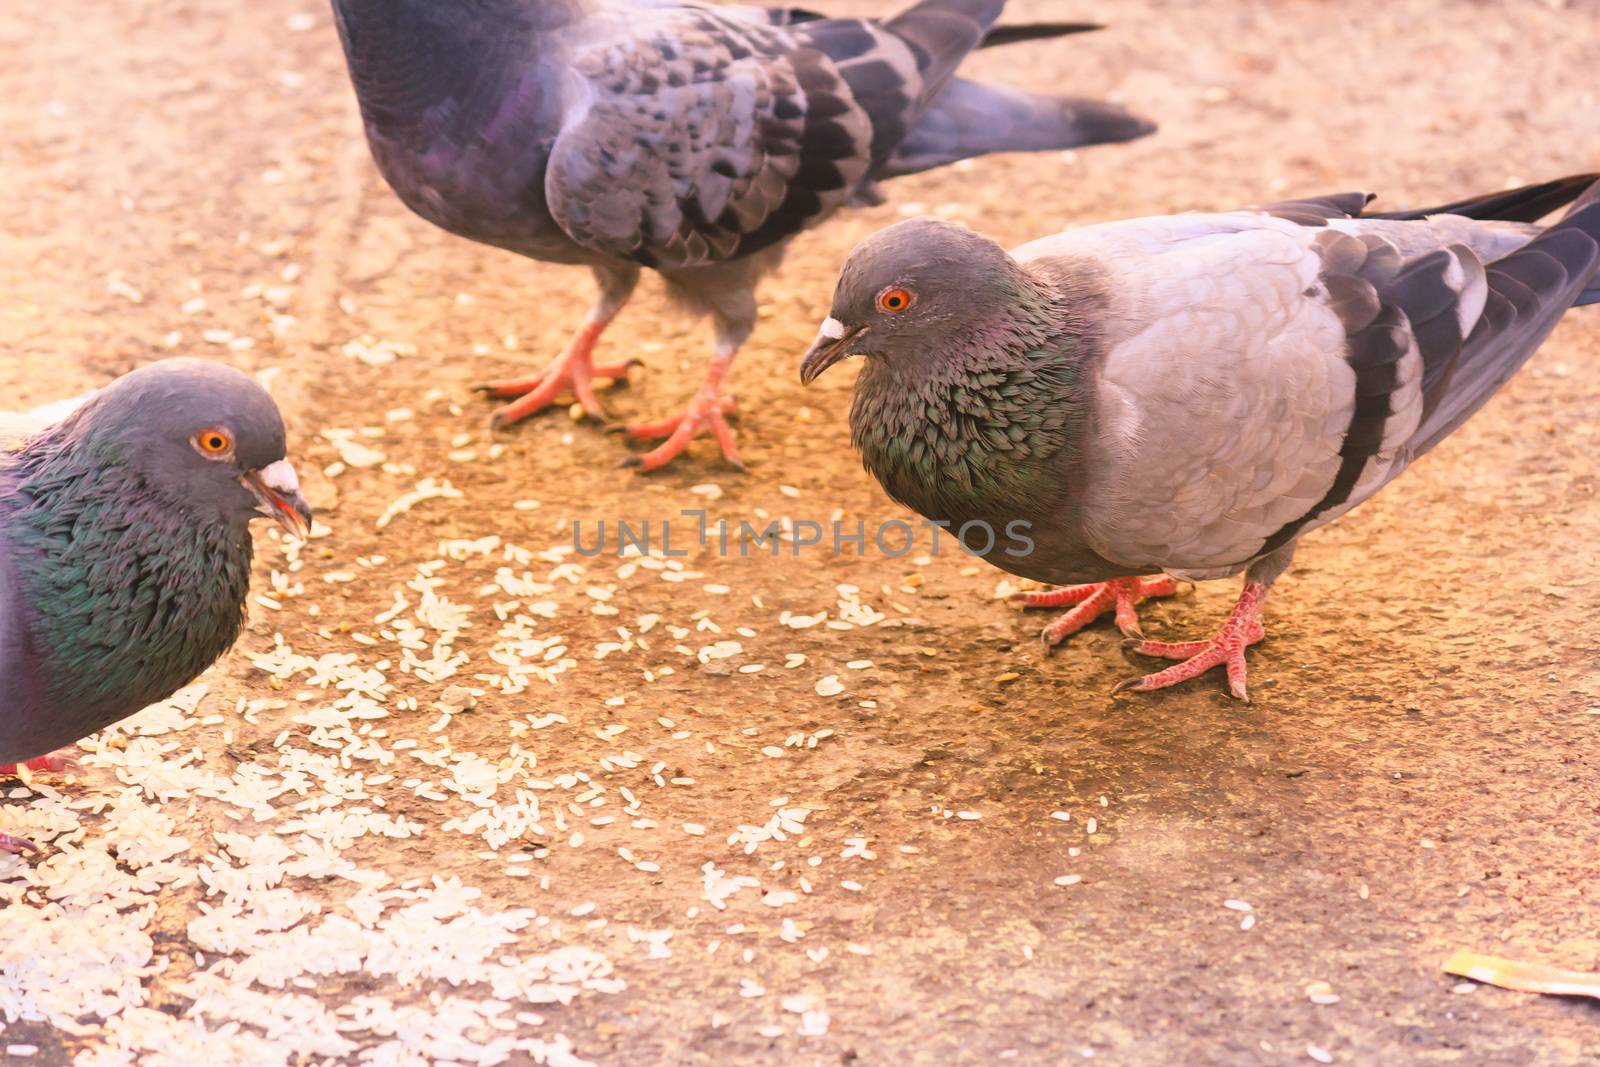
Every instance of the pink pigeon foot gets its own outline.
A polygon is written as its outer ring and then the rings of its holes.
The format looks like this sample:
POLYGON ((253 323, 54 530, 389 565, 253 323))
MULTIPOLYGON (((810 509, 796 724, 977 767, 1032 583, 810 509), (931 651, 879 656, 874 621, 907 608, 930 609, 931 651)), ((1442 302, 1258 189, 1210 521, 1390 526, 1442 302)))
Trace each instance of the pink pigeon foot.
POLYGON ((589 417, 604 420, 605 416, 592 385, 594 378, 625 379, 629 368, 640 361, 597 365, 593 363, 593 348, 607 324, 591 322, 582 328, 564 351, 536 376, 528 379, 490 382, 476 388, 484 395, 497 398, 518 397, 515 401, 497 410, 491 418, 491 428, 498 430, 548 407, 564 392, 573 395, 589 417))
POLYGON ((59 753, 52 753, 19 763, 0 763, 0 775, 15 775, 24 768, 29 771, 56 772, 79 769, 80 764, 74 755, 59 753))
MULTIPOLYGON (((0 775, 14 775, 24 768, 29 771, 56 772, 67 770, 77 770, 80 765, 73 755, 53 753, 19 763, 0 764, 0 775)), ((29 852, 36 853, 41 849, 31 840, 0 832, 0 851, 15 853, 29 852)))
POLYGON ((1264 638, 1264 627, 1260 618, 1267 586, 1260 581, 1247 581, 1233 610, 1216 635, 1208 640, 1176 643, 1139 640, 1127 645, 1131 650, 1146 655, 1183 661, 1158 672, 1120 683, 1114 691, 1149 691, 1168 687, 1197 677, 1216 666, 1225 666, 1230 690, 1234 697, 1248 702, 1245 650, 1264 638))
POLYGON ((1041 636, 1047 650, 1052 649, 1067 637, 1085 627, 1107 611, 1114 611, 1116 624, 1124 635, 1142 637, 1136 606, 1146 598, 1173 596, 1178 590, 1178 581, 1170 576, 1160 575, 1152 578, 1126 577, 1044 591, 1022 593, 1015 596, 1027 608, 1042 608, 1075 605, 1070 611, 1044 629, 1041 636))
POLYGON ((18 854, 25 852, 36 853, 40 851, 39 847, 31 840, 3 833, 0 833, 0 852, 8 852, 18 854))
POLYGON ((641 456, 631 457, 621 465, 647 471, 663 466, 682 453, 696 436, 708 431, 714 435, 726 460, 740 470, 747 470, 740 457, 733 432, 725 417, 734 410, 733 399, 721 395, 720 384, 708 379, 699 389, 683 414, 659 422, 626 426, 624 433, 631 439, 667 438, 662 444, 641 456))

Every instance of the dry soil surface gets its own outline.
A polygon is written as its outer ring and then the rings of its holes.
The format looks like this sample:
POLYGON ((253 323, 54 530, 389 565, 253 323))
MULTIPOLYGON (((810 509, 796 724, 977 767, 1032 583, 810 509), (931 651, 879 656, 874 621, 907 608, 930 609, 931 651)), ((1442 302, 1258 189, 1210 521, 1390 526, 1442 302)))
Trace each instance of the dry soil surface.
MULTIPOLYGON (((1307 542, 1269 607, 1269 639, 1251 653, 1254 703, 1229 700, 1218 676, 1156 695, 1109 697, 1114 682, 1147 669, 1101 624, 1046 658, 1034 618, 994 598, 1001 574, 921 538, 912 554, 730 551, 693 543, 696 506, 731 522, 907 519, 860 469, 847 443, 848 370, 803 390, 795 365, 825 311, 836 268, 855 240, 909 213, 952 216, 1009 243, 1089 221, 1361 188, 1408 207, 1600 166, 1595 2, 1375 2, 1013 4, 1012 18, 1103 17, 1107 32, 978 56, 970 70, 1023 85, 1116 96, 1164 123, 1158 136, 1127 146, 994 160, 894 183, 889 202, 802 236, 762 291, 763 323, 735 370, 747 475, 725 468, 710 443, 649 479, 615 468, 627 445, 556 412, 492 438, 472 383, 540 366, 579 320, 591 292, 584 272, 528 262, 436 232, 400 206, 370 165, 327 9, 211 0, 87 0, 35 6, 0 25, 0 381, 9 407, 58 398, 170 353, 204 354, 264 375, 280 400, 325 530, 302 550, 262 534, 248 633, 194 694, 89 744, 79 775, 9 783, 4 826, 45 843, 41 857, 0 860, 0 1047, 18 1063, 539 1062, 617 1064, 1572 1064, 1600 1062, 1596 1006, 1457 984, 1439 965, 1456 948, 1599 968, 1600 682, 1600 308, 1574 312, 1500 398, 1380 498, 1307 542), (576 555, 571 524, 675 520, 672 560, 576 555), (453 491, 377 522, 419 484, 453 491)), ((603 345, 647 366, 605 400, 623 418, 674 412, 696 385, 709 337, 648 282, 603 345)), ((1147 632, 1188 637, 1216 625, 1236 590, 1226 581, 1147 609, 1147 632)))

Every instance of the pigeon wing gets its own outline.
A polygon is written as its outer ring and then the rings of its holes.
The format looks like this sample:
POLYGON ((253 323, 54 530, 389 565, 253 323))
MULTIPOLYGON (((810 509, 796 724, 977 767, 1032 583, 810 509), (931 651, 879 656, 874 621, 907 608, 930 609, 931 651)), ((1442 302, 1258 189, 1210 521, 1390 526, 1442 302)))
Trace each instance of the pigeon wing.
POLYGON ((702 9, 666 9, 626 37, 590 47, 574 56, 573 65, 581 81, 578 104, 568 117, 552 149, 545 189, 554 218, 575 241, 595 251, 657 267, 697 266, 753 252, 799 231, 839 206, 866 173, 872 129, 829 56, 803 45, 788 31, 702 9))
MULTIPOLYGON (((1342 441, 1340 471, 1317 506, 1267 539, 1268 551, 1348 510, 1377 491, 1476 412, 1532 356, 1568 308, 1581 299, 1600 267, 1600 203, 1587 203, 1558 224, 1497 259, 1457 242, 1405 261, 1386 231, 1366 232, 1358 221, 1317 237, 1314 244, 1325 265, 1320 279, 1347 335, 1347 358, 1357 375, 1356 401, 1342 441), (1408 364, 1421 368, 1415 385, 1397 371, 1408 364)), ((1431 219, 1410 224, 1413 232, 1460 233, 1457 220, 1431 219)), ((1478 242, 1493 248, 1506 237, 1504 228, 1492 230, 1478 242)))
MULTIPOLYGON (((1369 497, 1474 412, 1530 357, 1564 311, 1593 287, 1600 255, 1600 206, 1585 199, 1567 220, 1532 238, 1525 224, 1441 216, 1409 221, 1330 218, 1304 225, 1264 212, 1181 216, 1075 231, 1019 250, 1019 257, 1092 257, 1108 282, 1096 430, 1085 456, 1089 544, 1107 558, 1131 566, 1159 566, 1203 576, 1225 574, 1332 520, 1369 497)), ((1313 202, 1301 201, 1283 215, 1302 215, 1313 202)))
POLYGON ((1256 556, 1270 535, 1315 507, 1339 473, 1342 433, 1354 409, 1356 373, 1345 356, 1340 317, 1317 292, 1322 262, 1302 227, 1257 212, 1217 215, 1184 215, 1084 228, 1018 249, 1017 258, 1075 260, 1099 278, 1106 305, 1098 316, 1096 346, 1101 353, 1092 430, 1085 437, 1081 504, 1086 542, 1100 555, 1124 566, 1223 576, 1256 556))
POLYGON ((1316 225, 1332 220, 1360 217, 1375 219, 1414 221, 1440 215, 1456 215, 1478 220, 1495 220, 1531 223, 1570 203, 1600 179, 1600 174, 1589 173, 1574 175, 1426 208, 1373 212, 1364 210, 1376 197, 1373 193, 1352 192, 1277 202, 1260 206, 1259 211, 1305 225, 1316 225))
POLYGON ((884 23, 855 19, 817 19, 774 25, 739 11, 687 5, 633 12, 632 22, 573 52, 574 100, 552 149, 545 190, 554 218, 576 242, 597 252, 662 268, 692 267, 753 253, 794 235, 844 205, 890 155, 966 53, 979 44, 1001 5, 993 0, 928 0, 884 23))

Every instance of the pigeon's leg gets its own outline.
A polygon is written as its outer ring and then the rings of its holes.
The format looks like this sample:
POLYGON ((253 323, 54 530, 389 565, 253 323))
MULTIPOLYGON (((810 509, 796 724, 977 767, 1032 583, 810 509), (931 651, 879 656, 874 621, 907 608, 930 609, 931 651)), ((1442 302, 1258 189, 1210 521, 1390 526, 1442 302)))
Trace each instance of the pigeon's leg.
MULTIPOLYGON (((0 764, 0 775, 24 775, 30 771, 57 772, 65 770, 76 770, 79 766, 77 759, 69 754, 54 753, 17 763, 0 764)), ((28 839, 0 832, 0 852, 23 853, 40 851, 38 846, 28 839)))
POLYGON ((1114 611, 1118 628, 1127 636, 1142 637, 1136 607, 1144 598, 1173 596, 1178 590, 1178 581, 1166 574, 1150 577, 1127 577, 1051 590, 1016 594, 1013 599, 1020 600, 1027 609, 1075 605, 1071 610, 1045 628, 1041 636, 1048 651, 1108 611, 1114 611))
POLYGON ((10 763, 0 764, 0 775, 15 775, 27 771, 59 772, 65 770, 76 770, 80 766, 74 755, 59 753, 52 753, 19 763, 10 763))
POLYGON ((594 365, 593 350, 596 342, 632 294, 639 277, 639 267, 631 265, 593 267, 600 292, 583 325, 564 350, 537 375, 529 379, 497 381, 478 386, 478 391, 492 398, 519 397, 514 402, 496 410, 491 419, 492 428, 499 429, 550 406, 559 395, 569 391, 590 417, 603 420, 605 416, 592 385, 594 377, 624 379, 628 370, 637 360, 614 364, 594 365))
POLYGON ((1225 666, 1230 692, 1240 700, 1248 700, 1245 649, 1265 638, 1261 614, 1271 585, 1287 566, 1293 554, 1293 541, 1252 564, 1246 573, 1246 581, 1236 604, 1216 635, 1208 640, 1176 643, 1139 640, 1127 646, 1140 654, 1183 661, 1161 671, 1119 684, 1113 692, 1126 690, 1147 691, 1168 687, 1194 678, 1217 666, 1225 666))
POLYGON ((622 465, 648 471, 661 467, 683 452, 695 437, 709 430, 714 435, 726 460, 741 471, 746 469, 739 455, 735 439, 726 417, 733 409, 733 398, 722 395, 723 386, 737 352, 753 330, 755 318, 754 292, 747 288, 729 298, 730 307, 714 306, 715 343, 708 373, 683 414, 654 423, 629 425, 625 429, 627 436, 634 439, 668 438, 661 445, 642 455, 629 458, 622 465))
POLYGON ((0 832, 0 851, 15 853, 29 852, 36 853, 40 851, 38 846, 29 839, 18 837, 0 832))

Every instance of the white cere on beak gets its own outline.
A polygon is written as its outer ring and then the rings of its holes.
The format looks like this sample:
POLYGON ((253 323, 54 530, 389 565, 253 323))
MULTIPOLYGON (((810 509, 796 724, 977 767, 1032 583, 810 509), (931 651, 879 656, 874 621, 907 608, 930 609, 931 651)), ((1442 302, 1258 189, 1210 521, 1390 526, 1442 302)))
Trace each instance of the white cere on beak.
POLYGON ((296 473, 287 459, 282 459, 262 468, 257 474, 265 486, 281 495, 288 496, 299 493, 300 487, 296 473))
POLYGON ((845 335, 846 329, 843 323, 830 316, 821 325, 819 332, 821 336, 831 340, 839 340, 845 335))

